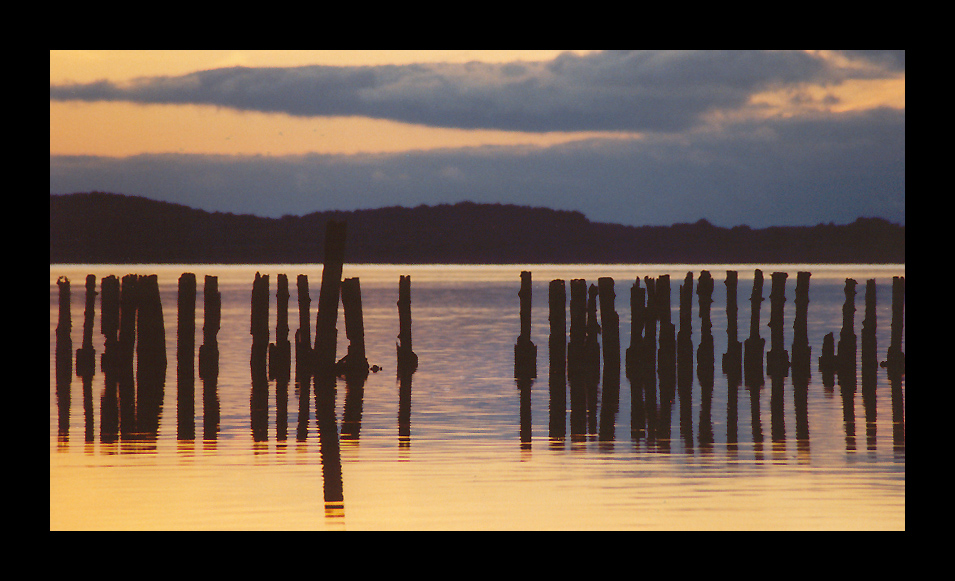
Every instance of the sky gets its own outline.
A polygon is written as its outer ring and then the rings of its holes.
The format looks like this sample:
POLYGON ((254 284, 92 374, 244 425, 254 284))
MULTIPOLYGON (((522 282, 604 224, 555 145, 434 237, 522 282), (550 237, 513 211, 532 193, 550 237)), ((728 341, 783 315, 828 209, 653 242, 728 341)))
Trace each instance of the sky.
POLYGON ((101 191, 135 195, 208 210, 274 217, 323 211, 472 202, 514 204, 580 211, 593 221, 641 226, 708 221, 716 225, 757 227, 849 223, 864 216, 905 224, 905 51, 221 51, 50 51, 50 193, 101 191))

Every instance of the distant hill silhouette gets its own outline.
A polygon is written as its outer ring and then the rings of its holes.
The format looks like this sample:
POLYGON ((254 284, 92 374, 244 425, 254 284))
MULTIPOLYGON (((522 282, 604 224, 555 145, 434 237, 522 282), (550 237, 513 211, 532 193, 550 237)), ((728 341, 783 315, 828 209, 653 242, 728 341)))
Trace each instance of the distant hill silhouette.
POLYGON ((580 212, 497 204, 460 203, 410 208, 392 207, 369 210, 316 212, 307 215, 270 218, 199 210, 180 205, 131 196, 95 192, 50 196, 50 262, 55 263, 316 263, 322 260, 322 242, 326 223, 331 218, 347 220, 346 262, 356 263, 446 263, 469 264, 570 263, 905 263, 905 227, 877 218, 860 218, 851 224, 754 229, 747 226, 717 227, 702 219, 692 224, 637 227, 591 222, 580 212))

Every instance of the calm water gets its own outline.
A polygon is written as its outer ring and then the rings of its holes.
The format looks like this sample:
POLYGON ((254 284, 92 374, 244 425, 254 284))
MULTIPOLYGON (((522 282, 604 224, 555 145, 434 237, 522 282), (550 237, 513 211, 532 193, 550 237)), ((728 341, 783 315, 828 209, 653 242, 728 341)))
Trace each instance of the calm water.
MULTIPOLYGON (((808 438, 797 438, 792 377, 781 383, 783 415, 771 414, 772 382, 768 376, 761 388, 730 387, 719 363, 727 345, 725 270, 738 270, 739 341, 749 335, 753 265, 397 266, 345 264, 344 277, 360 277, 367 357, 384 370, 370 375, 361 390, 338 380, 335 421, 340 437, 342 503, 326 504, 323 492, 330 462, 322 455, 314 403, 300 416, 298 385, 269 381, 266 431, 252 434, 250 301, 254 273, 270 274, 270 340, 275 340, 277 274, 288 274, 290 341, 299 325, 296 275, 308 274, 314 334, 322 265, 52 265, 50 269, 50 527, 58 529, 905 529, 904 425, 893 425, 893 396, 885 369, 878 370, 874 406, 863 406, 861 382, 851 398, 842 398, 839 385, 825 385, 817 366, 824 335, 841 331, 845 278, 858 280, 854 333, 861 337, 866 279, 876 279, 878 358, 884 361, 890 338, 892 276, 904 276, 904 266, 761 265, 765 278, 759 333, 770 349, 770 273, 786 271, 785 348, 792 351, 796 272, 811 270, 808 329, 813 365, 808 391, 808 438), (690 397, 677 397, 670 408, 669 439, 631 435, 631 386, 621 367, 619 402, 610 437, 569 438, 550 438, 548 380, 548 282, 574 278, 614 277, 622 352, 630 345, 630 287, 635 277, 671 275, 671 319, 679 331, 679 288, 687 272, 694 272, 694 291, 701 270, 709 270, 715 280, 711 311, 716 374, 708 413, 695 369, 701 326, 695 292, 693 302, 694 370, 690 397), (153 436, 102 441, 103 347, 98 296, 93 337, 98 365, 87 395, 80 377, 72 376, 68 411, 59 412, 54 359, 59 296, 58 276, 71 280, 72 349, 82 346, 86 275, 119 277, 129 273, 159 275, 168 363, 156 432, 153 436), (203 341, 203 275, 217 275, 222 303, 217 394, 220 413, 218 429, 204 438, 203 383, 196 374, 195 440, 178 437, 176 343, 178 278, 183 271, 197 274, 196 350, 203 341), (522 269, 533 272, 532 341, 538 346, 537 377, 531 386, 527 412, 514 377, 514 345, 520 330, 518 289, 522 269), (410 414, 401 403, 396 371, 398 276, 411 275, 413 346, 421 361, 410 386, 410 414)), ((340 309, 338 358, 346 353, 347 341, 340 309)))

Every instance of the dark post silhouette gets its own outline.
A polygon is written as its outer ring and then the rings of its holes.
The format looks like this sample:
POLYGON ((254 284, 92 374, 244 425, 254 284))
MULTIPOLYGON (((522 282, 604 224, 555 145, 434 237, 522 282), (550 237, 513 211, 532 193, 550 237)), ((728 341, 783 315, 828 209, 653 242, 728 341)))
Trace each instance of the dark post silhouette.
POLYGON ((851 450, 855 449, 855 421, 854 398, 857 382, 856 364, 857 360, 857 339, 854 329, 855 299, 857 282, 852 279, 846 279, 844 291, 845 295, 845 302, 843 308, 843 322, 837 347, 836 359, 837 363, 837 379, 842 397, 847 449, 851 450))
POLYGON ((619 316, 615 309, 615 299, 614 280, 610 277, 600 277, 598 281, 598 291, 600 306, 601 331, 603 336, 603 390, 599 432, 599 439, 605 441, 613 441, 615 434, 615 418, 619 405, 620 373, 621 369, 619 329, 619 316))
POLYGON ((288 285, 288 279, 286 274, 277 274, 276 304, 276 331, 275 342, 268 345, 268 376, 270 380, 289 381, 291 372, 291 344, 289 340, 288 309, 290 295, 288 285))
POLYGON ((657 301, 657 319, 659 323, 659 344, 657 358, 658 373, 660 380, 660 396, 661 405, 665 402, 672 403, 676 376, 676 330, 671 318, 670 297, 670 275, 662 275, 657 278, 655 294, 657 301))
POLYGON ((776 442, 785 441, 784 412, 784 379, 789 373, 789 354, 784 348, 784 323, 785 285, 789 274, 782 272, 775 272, 771 275, 772 283, 770 297, 770 304, 771 308, 769 325, 771 336, 771 347, 767 355, 767 368, 771 381, 771 395, 770 399, 772 440, 776 442))
POLYGON ((251 374, 252 386, 250 400, 251 428, 254 442, 268 441, 268 393, 267 354, 269 343, 269 275, 262 275, 257 272, 253 284, 251 304, 251 324, 250 331, 252 336, 251 359, 251 374))
POLYGON ((697 285, 698 303, 701 322, 700 343, 697 353, 697 375, 701 388, 701 397, 699 439, 700 445, 708 448, 714 442, 712 423, 711 409, 714 381, 714 349, 712 331, 711 312, 712 294, 714 287, 714 281, 709 271, 703 270, 700 274, 697 285))
POLYGON ((316 328, 314 371, 316 379, 316 387, 334 387, 337 339, 337 323, 346 236, 346 223, 330 220, 326 226, 324 250, 325 254, 319 300, 316 328))
POLYGON ((680 326, 677 336, 677 382, 679 402, 680 424, 681 435, 687 448, 691 449, 693 444, 692 409, 693 350, 692 339, 692 315, 693 273, 688 271, 679 289, 680 308, 679 312, 680 326))
POLYGON ((799 377, 800 381, 804 376, 807 381, 810 373, 811 349, 808 338, 808 315, 810 272, 798 272, 794 299, 795 311, 793 328, 792 361, 792 370, 794 381, 799 377))
POLYGON ((726 287, 727 338, 727 350, 722 359, 722 372, 733 379, 742 377, 742 344, 738 338, 738 308, 737 301, 738 279, 738 272, 727 270, 724 283, 726 287))
POLYGON ((597 285, 591 284, 588 289, 586 333, 584 352, 584 376, 587 407, 587 427, 588 433, 595 434, 597 429, 598 389, 600 378, 600 346, 598 336, 601 331, 597 318, 597 305, 598 289, 597 285))
POLYGON ((656 438, 657 430, 657 364, 656 360, 657 352, 657 333, 659 316, 659 300, 656 293, 657 280, 648 276, 644 280, 646 287, 646 305, 644 323, 642 376, 643 380, 642 384, 645 404, 647 432, 648 439, 652 440, 656 438))
POLYGON ((520 303, 520 334, 514 347, 515 361, 515 377, 535 378, 537 376, 536 369, 536 362, 537 350, 536 346, 531 340, 531 324, 532 290, 531 273, 527 271, 521 271, 521 284, 519 293, 520 303))
POLYGON ((570 422, 572 439, 584 435, 586 431, 586 410, 587 402, 585 372, 586 315, 587 309, 587 287, 585 279, 572 279, 570 285, 570 328, 567 355, 567 362, 568 378, 570 386, 570 401, 571 407, 570 422))
POLYGON ((346 222, 330 220, 326 227, 324 243, 324 260, 316 326, 315 355, 313 371, 315 388, 316 414, 319 432, 323 472, 323 486, 326 511, 339 511, 344 509, 342 474, 339 433, 335 413, 336 392, 335 387, 335 376, 338 306, 340 294, 346 237, 346 222))
POLYGON ((301 385, 308 385, 313 354, 311 341, 310 318, 310 300, 307 274, 299 274, 297 278, 299 313, 299 327, 295 334, 296 381, 301 385))
POLYGON ((397 356, 397 368, 399 376, 412 373, 418 368, 418 357, 412 349, 411 289, 411 277, 407 275, 401 275, 399 279, 399 288, 397 305, 399 318, 399 328, 398 341, 396 346, 397 356))
POLYGON ((785 287, 788 276, 786 272, 775 272, 771 275, 772 283, 770 297, 770 303, 771 307, 769 324, 771 336, 770 350, 767 354, 767 371, 770 376, 777 375, 781 377, 789 376, 789 353, 784 347, 784 327, 785 287))
POLYGON ((869 279, 866 284, 865 299, 865 311, 861 333, 861 371, 862 397, 865 416, 867 448, 875 450, 876 445, 876 420, 877 416, 876 399, 876 390, 877 372, 879 367, 877 349, 876 326, 876 279, 869 279))
POLYGON ((794 405, 796 425, 796 438, 798 442, 808 443, 809 439, 808 408, 808 386, 810 379, 811 348, 808 339, 808 319, 809 285, 811 273, 807 272, 798 272, 795 294, 795 301, 794 336, 792 348, 792 379, 794 391, 794 405))
POLYGON ((630 300, 631 310, 631 346, 626 350, 625 362, 626 375, 631 386, 631 438, 636 439, 642 439, 646 434, 647 415, 644 388, 648 366, 644 330, 647 325, 646 290, 640 286, 640 279, 638 276, 631 288, 630 300))
POLYGON ((220 328, 221 316, 221 295, 218 289, 218 280, 216 276, 205 275, 203 297, 204 305, 203 342, 199 349, 199 376, 203 383, 203 439, 208 440, 213 440, 217 438, 220 418, 220 409, 217 391, 217 382, 219 371, 219 354, 217 340, 217 335, 220 328))
POLYGON ((363 320, 360 284, 359 278, 345 278, 341 286, 341 295, 346 331, 346 336, 349 342, 346 355, 338 362, 340 371, 349 378, 363 378, 368 376, 370 367, 367 358, 365 348, 363 320))
POLYGON ((93 400, 92 393, 92 380, 95 373, 95 350, 92 343, 93 329, 95 321, 95 314, 96 280, 95 275, 89 274, 86 278, 86 299, 84 315, 83 337, 82 346, 76 353, 76 375, 81 378, 82 383, 85 426, 85 440, 90 443, 94 438, 93 400))
POLYGON ((138 287, 139 299, 137 313, 137 342, 136 346, 137 368, 136 426, 141 437, 155 439, 158 434, 159 423, 164 395, 164 388, 167 365, 164 322, 157 275, 139 276, 138 287))
POLYGON ((60 440, 68 440, 69 434, 69 413, 71 401, 71 386, 73 370, 73 354, 71 334, 72 327, 71 312, 70 281, 66 276, 60 276, 57 281, 59 293, 59 302, 58 323, 56 331, 55 365, 58 414, 58 436, 60 440))
POLYGON ((566 433, 566 415, 567 397, 566 374, 567 343, 566 322, 566 306, 567 302, 565 280, 555 279, 549 283, 549 323, 550 327, 549 348, 549 437, 555 439, 565 438, 566 433))
POLYGON ((184 273, 179 277, 177 323, 177 416, 178 436, 179 440, 191 440, 195 438, 195 307, 197 292, 197 281, 194 273, 184 273))
POLYGON ((124 440, 136 432, 136 407, 134 364, 134 360, 136 337, 136 317, 138 301, 138 276, 134 274, 128 274, 123 277, 121 282, 120 303, 120 317, 118 363, 118 384, 120 415, 120 435, 124 440))
POLYGON ((890 376, 903 376, 905 372, 905 356, 902 350, 902 343, 904 327, 905 287, 905 278, 897 276, 893 278, 892 305, 892 311, 890 344, 887 352, 886 361, 882 362, 882 366, 886 368, 890 376))
POLYGON ((763 356, 765 340, 760 337, 760 310, 762 301, 763 275, 761 270, 755 269, 753 288, 750 300, 751 304, 751 310, 750 333, 749 338, 744 341, 744 369, 747 385, 763 385, 763 356))
POLYGON ((685 276, 683 283, 679 288, 680 306, 679 314, 680 326, 677 335, 677 369, 678 385, 682 387, 692 383, 693 356, 692 341, 692 303, 694 276, 692 272, 688 272, 685 276))
POLYGON ((101 368, 104 373, 105 382, 103 394, 101 400, 101 442, 114 442, 119 435, 119 400, 117 376, 119 319, 120 315, 119 304, 120 298, 119 281, 113 274, 101 279, 101 331, 104 336, 104 351, 101 357, 101 368))

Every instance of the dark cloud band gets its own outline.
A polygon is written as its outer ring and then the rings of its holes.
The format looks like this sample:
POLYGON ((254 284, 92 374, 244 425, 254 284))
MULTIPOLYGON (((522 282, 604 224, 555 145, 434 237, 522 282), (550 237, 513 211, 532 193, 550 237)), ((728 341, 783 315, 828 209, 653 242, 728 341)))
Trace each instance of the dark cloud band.
POLYGON ((848 74, 816 55, 800 51, 610 51, 584 55, 566 53, 549 62, 437 64, 362 67, 226 68, 202 71, 180 76, 139 78, 126 83, 100 82, 51 86, 50 100, 115 101, 172 104, 205 104, 250 111, 279 112, 297 116, 364 116, 438 127, 483 128, 537 132, 591 130, 614 131, 677 131, 693 126, 708 111, 743 107, 753 93, 776 87, 809 82, 839 82, 848 74))

